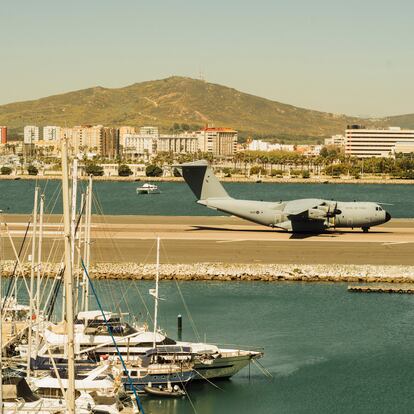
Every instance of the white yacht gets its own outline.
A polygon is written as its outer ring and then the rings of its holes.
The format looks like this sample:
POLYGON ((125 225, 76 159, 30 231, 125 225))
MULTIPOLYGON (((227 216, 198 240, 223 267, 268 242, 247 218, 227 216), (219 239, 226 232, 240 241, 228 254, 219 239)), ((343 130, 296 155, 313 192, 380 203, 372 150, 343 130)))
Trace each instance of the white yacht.
MULTIPOLYGON (((96 412, 112 414, 117 414, 121 412, 126 408, 132 406, 132 401, 124 405, 118 397, 114 380, 107 372, 110 370, 110 366, 107 364, 99 366, 90 372, 85 376, 75 379, 75 387, 76 391, 75 398, 75 403, 77 411, 87 410, 87 412, 96 412)), ((63 400, 62 388, 67 391, 68 383, 67 378, 60 378, 49 374, 43 377, 31 379, 34 391, 46 401, 55 401, 63 400)))
MULTIPOLYGON (((75 346, 76 364, 78 369, 83 366, 86 371, 98 362, 109 357, 116 358, 117 352, 108 330, 109 328, 113 335, 120 353, 126 362, 140 361, 148 357, 154 350, 154 343, 157 352, 166 362, 183 361, 192 361, 196 375, 194 379, 201 379, 228 378, 234 375, 253 359, 257 359, 263 357, 263 352, 258 350, 246 350, 235 348, 223 348, 207 343, 198 343, 173 340, 160 331, 154 332, 148 330, 147 326, 134 327, 121 320, 119 315, 109 312, 105 312, 106 324, 100 311, 79 312, 75 322, 75 346)), ((57 366, 66 366, 67 338, 64 325, 51 323, 44 328, 42 333, 43 341, 37 354, 32 353, 32 362, 33 368, 43 370, 52 368, 48 348, 52 354, 57 366)))
POLYGON ((146 183, 136 189, 137 194, 160 194, 160 191, 158 186, 154 184, 148 183, 146 183))

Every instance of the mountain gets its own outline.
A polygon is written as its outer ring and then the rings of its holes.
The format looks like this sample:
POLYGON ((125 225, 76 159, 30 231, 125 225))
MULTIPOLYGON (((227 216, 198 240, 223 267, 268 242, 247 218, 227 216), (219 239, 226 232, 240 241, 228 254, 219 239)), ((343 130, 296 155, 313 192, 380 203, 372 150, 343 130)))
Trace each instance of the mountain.
POLYGON ((167 130, 175 123, 185 123, 194 127, 209 124, 235 128, 244 136, 281 137, 285 139, 312 140, 343 132, 347 124, 363 123, 370 126, 374 121, 300 108, 244 93, 228 87, 189 78, 173 76, 165 79, 138 83, 122 88, 111 88, 96 87, 47 97, 35 100, 13 103, 0 106, 0 125, 6 125, 13 131, 20 129, 25 125, 35 124, 40 126, 49 125, 73 126, 83 124, 102 124, 108 126, 129 125, 133 126, 152 125, 167 130))

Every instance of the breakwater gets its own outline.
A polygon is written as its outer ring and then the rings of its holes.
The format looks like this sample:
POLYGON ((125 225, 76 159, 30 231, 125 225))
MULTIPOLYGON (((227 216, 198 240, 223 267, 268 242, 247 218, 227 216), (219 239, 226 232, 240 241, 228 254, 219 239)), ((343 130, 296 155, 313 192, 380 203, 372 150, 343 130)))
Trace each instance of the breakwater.
MULTIPOLYGON (((308 265, 278 264, 237 264, 215 263, 196 263, 192 264, 160 264, 160 279, 165 280, 198 281, 260 281, 267 282, 282 281, 327 282, 402 283, 414 283, 414 266, 386 266, 364 265, 308 265)), ((156 270, 155 264, 124 263, 108 263, 97 263, 90 268, 90 274, 93 279, 141 280, 151 280, 155 278, 156 270)), ((57 274, 60 264, 45 264, 43 268, 44 273, 51 276, 57 274)), ((3 276, 11 276, 14 266, 14 261, 3 261, 3 276)), ((26 276, 30 276, 30 263, 24 263, 18 272, 26 276)))

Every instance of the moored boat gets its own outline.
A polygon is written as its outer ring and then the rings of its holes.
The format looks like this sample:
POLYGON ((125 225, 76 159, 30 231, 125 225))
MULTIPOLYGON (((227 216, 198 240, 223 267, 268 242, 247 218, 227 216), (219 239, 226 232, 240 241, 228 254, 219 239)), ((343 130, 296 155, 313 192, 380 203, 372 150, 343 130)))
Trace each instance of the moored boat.
POLYGON ((136 189, 137 194, 160 194, 160 191, 158 186, 154 184, 148 183, 146 183, 136 189))

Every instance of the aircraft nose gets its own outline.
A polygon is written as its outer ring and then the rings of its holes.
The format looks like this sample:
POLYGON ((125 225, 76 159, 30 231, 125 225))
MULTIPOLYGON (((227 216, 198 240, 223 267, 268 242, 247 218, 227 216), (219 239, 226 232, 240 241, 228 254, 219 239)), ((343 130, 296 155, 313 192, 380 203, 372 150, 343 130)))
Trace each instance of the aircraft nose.
POLYGON ((388 222, 391 218, 391 217, 390 213, 386 212, 385 218, 385 222, 388 222))

